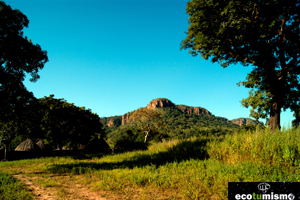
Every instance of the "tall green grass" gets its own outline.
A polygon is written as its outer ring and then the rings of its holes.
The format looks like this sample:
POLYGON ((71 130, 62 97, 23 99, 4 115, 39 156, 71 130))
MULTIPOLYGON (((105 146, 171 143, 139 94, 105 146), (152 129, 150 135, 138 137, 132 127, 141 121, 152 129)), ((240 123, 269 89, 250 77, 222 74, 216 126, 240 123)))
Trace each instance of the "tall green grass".
POLYGON ((259 130, 242 134, 237 134, 226 136, 222 142, 216 141, 210 143, 208 147, 210 158, 218 160, 224 163, 232 164, 233 165, 241 162, 248 161, 261 165, 272 166, 277 166, 285 168, 291 168, 300 166, 300 129, 284 129, 281 131, 277 131, 271 135, 268 129, 265 130, 259 130))
MULTIPOLYGON (((228 199, 228 182, 278 182, 300 182, 300 129, 289 129, 276 132, 272 134, 267 130, 257 130, 253 132, 237 133, 220 137, 211 136, 207 137, 192 138, 187 140, 171 140, 151 145, 147 151, 140 151, 97 157, 90 156, 90 159, 78 159, 69 157, 59 158, 46 158, 27 161, 14 161, 29 168, 52 174, 67 174, 71 176, 77 176, 81 182, 96 191, 101 190, 112 191, 123 198, 146 199, 228 199)), ((0 163, 0 169, 10 166, 8 162, 0 163)))
POLYGON ((0 171, 0 199, 3 200, 29 200, 33 199, 33 195, 31 194, 29 190, 24 188, 21 182, 13 178, 10 174, 4 173, 0 171))

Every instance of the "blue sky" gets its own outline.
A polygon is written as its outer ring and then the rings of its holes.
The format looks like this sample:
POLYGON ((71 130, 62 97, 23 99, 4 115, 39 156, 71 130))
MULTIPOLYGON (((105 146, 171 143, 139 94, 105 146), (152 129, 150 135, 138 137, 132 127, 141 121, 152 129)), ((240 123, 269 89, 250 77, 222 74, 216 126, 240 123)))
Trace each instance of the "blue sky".
MULTIPOLYGON (((163 97, 170 99, 173 103, 204 107, 215 115, 231 119, 249 116, 249 109, 242 107, 239 101, 248 96, 248 89, 236 86, 238 82, 243 80, 252 69, 238 65, 232 65, 225 69, 216 63, 212 64, 209 60, 205 60, 200 57, 193 57, 185 50, 180 51, 180 43, 185 38, 188 25, 188 16, 185 11, 187 0, 89 0, 82 1, 73 0, 8 0, 4 1, 14 9, 18 9, 26 15, 30 21, 29 27, 24 29, 24 35, 39 45, 48 52, 49 61, 39 73, 41 77, 35 84, 25 80, 25 86, 38 98, 52 94, 57 98, 62 98, 78 106, 84 106, 97 113, 100 117, 119 115, 147 105, 152 99, 163 97)), ((281 124, 289 125, 293 119, 292 112, 284 112, 281 116, 281 124)))

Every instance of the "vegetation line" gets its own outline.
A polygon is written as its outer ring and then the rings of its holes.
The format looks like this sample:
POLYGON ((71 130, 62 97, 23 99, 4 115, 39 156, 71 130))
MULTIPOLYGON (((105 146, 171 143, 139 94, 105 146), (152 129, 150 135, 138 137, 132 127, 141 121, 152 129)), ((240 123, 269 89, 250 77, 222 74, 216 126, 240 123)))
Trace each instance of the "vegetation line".
POLYGON ((41 184, 45 184, 45 187, 62 187, 58 179, 53 178, 62 175, 69 178, 70 183, 79 183, 94 191, 105 191, 105 198, 110 199, 207 199, 228 199, 228 182, 300 182, 300 171, 299 167, 300 161, 300 129, 286 129, 270 134, 270 130, 266 128, 252 131, 246 131, 223 136, 204 136, 187 139, 176 139, 155 143, 149 146, 148 150, 104 155, 93 154, 69 157, 54 157, 5 162, 0 162, 0 170, 12 173, 25 173, 29 171, 33 174, 42 178, 41 184))

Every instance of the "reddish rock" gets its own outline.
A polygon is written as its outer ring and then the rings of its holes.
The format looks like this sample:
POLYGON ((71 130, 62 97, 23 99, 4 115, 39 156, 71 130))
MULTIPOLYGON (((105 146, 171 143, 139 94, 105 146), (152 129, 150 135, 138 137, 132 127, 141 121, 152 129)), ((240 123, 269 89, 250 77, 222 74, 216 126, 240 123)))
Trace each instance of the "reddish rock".
POLYGON ((249 118, 239 118, 231 120, 232 123, 238 125, 238 126, 247 125, 254 125, 259 124, 263 125, 263 122, 258 122, 249 118))
POLYGON ((202 114, 211 115, 211 114, 207 109, 200 107, 194 107, 183 105, 177 105, 177 108, 183 112, 184 113, 191 114, 195 113, 194 114, 198 115, 202 114))
POLYGON ((234 124, 239 125, 237 126, 242 126, 244 124, 248 125, 246 124, 247 122, 245 118, 240 118, 238 119, 230 121, 234 124))
POLYGON ((109 122, 107 124, 108 127, 114 127, 114 120, 113 119, 109 120, 109 122))
POLYGON ((122 115, 122 125, 123 125, 129 122, 129 117, 134 113, 132 112, 127 112, 129 113, 124 113, 126 114, 122 115))
POLYGON ((149 109, 154 109, 160 107, 173 107, 176 105, 169 100, 165 98, 158 98, 153 100, 147 105, 148 110, 149 109))

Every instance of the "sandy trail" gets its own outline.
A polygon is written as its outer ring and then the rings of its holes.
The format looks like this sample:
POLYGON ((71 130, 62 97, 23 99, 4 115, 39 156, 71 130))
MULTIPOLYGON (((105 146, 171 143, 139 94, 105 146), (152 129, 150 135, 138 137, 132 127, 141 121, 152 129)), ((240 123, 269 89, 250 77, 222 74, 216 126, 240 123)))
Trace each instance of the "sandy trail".
MULTIPOLYGON (((57 195, 59 195, 57 187, 43 187, 36 184, 34 182, 35 179, 39 179, 41 177, 27 177, 26 175, 18 174, 17 175, 13 175, 13 177, 20 180, 24 185, 27 188, 32 192, 36 200, 58 200, 62 199, 71 200, 84 200, 82 199, 89 200, 107 200, 106 198, 102 197, 104 195, 99 192, 95 192, 91 191, 87 188, 80 184, 72 183, 71 183, 66 180, 64 185, 61 185, 61 189, 62 187, 68 194, 67 193, 64 197, 60 196, 57 195)), ((59 178, 63 178, 65 177, 61 177, 59 178)))

